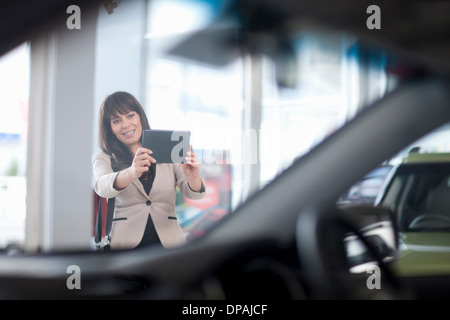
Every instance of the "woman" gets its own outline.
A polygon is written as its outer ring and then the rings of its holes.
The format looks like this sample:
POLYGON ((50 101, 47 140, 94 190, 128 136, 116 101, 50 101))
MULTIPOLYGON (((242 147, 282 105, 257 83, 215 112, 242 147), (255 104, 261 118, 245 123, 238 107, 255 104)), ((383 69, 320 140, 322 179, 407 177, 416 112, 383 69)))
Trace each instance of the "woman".
POLYGON ((199 175, 200 165, 192 149, 187 155, 185 164, 176 164, 158 163, 152 155, 152 151, 141 146, 142 131, 149 128, 148 120, 143 109, 134 96, 125 92, 115 92, 105 98, 100 108, 99 123, 99 145, 103 152, 93 155, 94 188, 99 196, 107 198, 115 197, 115 208, 111 238, 111 249, 127 249, 152 244, 160 244, 167 248, 177 246, 187 241, 175 215, 175 199, 177 186, 182 194, 191 199, 202 199, 205 193, 204 182, 199 175))

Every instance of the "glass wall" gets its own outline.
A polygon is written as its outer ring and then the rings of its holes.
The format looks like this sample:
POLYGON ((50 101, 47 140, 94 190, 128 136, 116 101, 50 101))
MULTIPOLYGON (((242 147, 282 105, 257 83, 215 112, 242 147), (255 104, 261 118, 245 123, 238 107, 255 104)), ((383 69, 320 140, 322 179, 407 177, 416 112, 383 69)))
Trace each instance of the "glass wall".
MULTIPOLYGON (((253 192, 264 186, 283 170, 350 119, 366 104, 387 91, 387 83, 382 59, 369 59, 370 73, 361 63, 363 55, 356 40, 344 34, 325 30, 294 30, 287 41, 289 58, 282 62, 270 55, 236 51, 228 63, 213 63, 221 53, 199 44, 195 51, 210 59, 192 59, 181 54, 167 54, 179 43, 197 35, 199 30, 210 27, 222 15, 229 2, 200 0, 121 0, 111 14, 100 5, 96 23, 95 46, 83 49, 95 51, 95 81, 93 113, 95 128, 92 139, 93 151, 98 151, 96 119, 101 102, 105 96, 115 91, 127 91, 135 95, 145 108, 152 128, 167 129, 185 129, 191 131, 193 148, 202 162, 202 175, 207 186, 207 196, 200 201, 191 201, 179 195, 177 199, 179 220, 191 237, 199 236, 213 223, 240 205, 253 192)), ((0 227, 8 231, 0 232, 1 241, 23 241, 24 235, 26 172, 26 149, 28 102, 29 52, 26 44, 1 58, 0 69, 2 116, 0 120, 0 166, 1 190, 0 227)), ((228 24, 222 29, 216 25, 216 31, 233 30, 228 24)), ((266 39, 264 45, 272 46, 273 39, 266 39)))
POLYGON ((23 245, 25 234, 26 196, 26 167, 28 115, 29 65, 29 44, 23 44, 0 58, 0 178, 0 248, 13 245, 23 245))
POLYGON ((188 37, 207 25, 215 18, 220 8, 213 3, 201 1, 156 0, 151 1, 148 10, 146 41, 146 70, 145 103, 151 128, 158 129, 178 129, 191 131, 191 141, 194 151, 202 163, 201 175, 204 179, 207 191, 205 198, 199 201, 192 201, 179 195, 177 203, 177 214, 181 225, 192 237, 201 235, 206 230, 204 225, 217 220, 230 211, 232 204, 236 203, 242 179, 239 175, 242 155, 243 85, 242 61, 239 59, 228 65, 221 67, 198 63, 179 57, 166 54, 169 50, 184 38, 188 37), (200 217, 204 217, 202 222, 198 221, 200 217))
POLYGON ((385 78, 383 59, 370 59, 371 68, 364 68, 361 64, 362 52, 358 43, 352 38, 342 33, 325 30, 310 30, 294 31, 289 39, 284 42, 263 37, 259 45, 267 47, 269 54, 243 54, 226 64, 210 63, 223 57, 192 60, 192 56, 227 55, 213 50, 200 40, 209 32, 220 40, 216 20, 222 11, 221 1, 201 1, 155 0, 149 2, 146 28, 145 83, 143 95, 152 128, 191 130, 194 150, 202 160, 202 173, 207 185, 207 195, 204 200, 191 202, 187 199, 179 198, 178 214, 182 225, 191 234, 201 234, 209 221, 216 220, 235 208, 250 195, 265 185, 297 159, 345 123, 372 100, 384 94, 387 89, 385 78), (192 41, 191 52, 185 56, 174 49, 181 41, 192 41), (275 47, 286 48, 287 58, 285 62, 270 55, 270 51, 275 47), (208 29, 203 34, 196 32, 203 28, 208 29))

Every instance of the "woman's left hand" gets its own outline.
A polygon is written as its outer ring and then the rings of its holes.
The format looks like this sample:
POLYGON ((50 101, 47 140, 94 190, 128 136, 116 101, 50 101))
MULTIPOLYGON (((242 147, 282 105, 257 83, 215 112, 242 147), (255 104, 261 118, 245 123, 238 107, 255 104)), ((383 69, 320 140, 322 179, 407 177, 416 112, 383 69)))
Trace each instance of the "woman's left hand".
POLYGON ((202 181, 200 177, 200 161, 192 150, 192 145, 190 151, 186 153, 185 163, 180 164, 187 179, 189 183, 190 188, 194 191, 200 191, 202 187, 202 181))

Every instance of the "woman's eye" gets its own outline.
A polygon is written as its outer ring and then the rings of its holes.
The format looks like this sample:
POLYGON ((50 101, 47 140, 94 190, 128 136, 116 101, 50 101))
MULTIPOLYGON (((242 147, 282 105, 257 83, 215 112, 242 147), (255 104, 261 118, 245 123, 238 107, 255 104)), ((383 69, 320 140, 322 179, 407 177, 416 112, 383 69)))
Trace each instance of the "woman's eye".
POLYGON ((114 119, 116 120, 112 120, 112 121, 113 124, 117 124, 121 121, 118 119, 114 119))
POLYGON ((135 113, 130 113, 129 115, 128 113, 128 118, 133 118, 135 115, 135 113))

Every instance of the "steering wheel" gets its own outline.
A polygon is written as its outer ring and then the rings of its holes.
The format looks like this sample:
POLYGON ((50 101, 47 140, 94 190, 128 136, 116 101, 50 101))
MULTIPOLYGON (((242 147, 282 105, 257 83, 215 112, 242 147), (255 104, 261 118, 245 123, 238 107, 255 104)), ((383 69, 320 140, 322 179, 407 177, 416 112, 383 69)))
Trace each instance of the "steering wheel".
POLYGON ((408 229, 435 229, 450 228, 450 217, 441 214, 425 213, 414 218, 409 225, 408 229))

